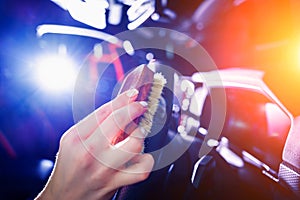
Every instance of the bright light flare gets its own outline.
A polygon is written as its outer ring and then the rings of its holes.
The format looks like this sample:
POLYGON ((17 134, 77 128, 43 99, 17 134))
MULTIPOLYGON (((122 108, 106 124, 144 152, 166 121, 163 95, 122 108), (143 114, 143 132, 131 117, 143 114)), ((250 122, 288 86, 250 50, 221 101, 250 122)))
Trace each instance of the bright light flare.
POLYGON ((42 57, 37 61, 36 72, 35 77, 38 84, 44 89, 55 92, 70 90, 73 88, 76 79, 76 75, 77 75, 74 62, 69 58, 67 56, 59 55, 52 55, 50 56, 42 57))
POLYGON ((296 59, 298 59, 297 62, 297 66, 300 66, 300 41, 297 49, 297 52, 296 59))

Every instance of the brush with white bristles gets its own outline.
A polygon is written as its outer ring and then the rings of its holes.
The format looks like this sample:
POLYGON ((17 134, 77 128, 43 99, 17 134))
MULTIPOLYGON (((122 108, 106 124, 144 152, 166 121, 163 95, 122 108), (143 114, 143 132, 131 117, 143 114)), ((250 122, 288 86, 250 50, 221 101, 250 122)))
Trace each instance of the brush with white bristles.
MULTIPOLYGON (((153 119, 159 105, 159 103, 164 87, 167 82, 164 76, 160 73, 156 73, 147 65, 141 65, 137 67, 126 76, 123 82, 119 91, 119 95, 123 92, 132 88, 136 88, 140 91, 136 100, 141 101, 147 101, 148 105, 147 106, 147 110, 142 116, 135 120, 139 127, 142 127, 145 131, 145 138, 150 133, 153 125, 153 119)), ((130 134, 126 132, 128 131, 126 127, 124 132, 119 134, 111 143, 116 144, 124 140, 130 134)), ((129 132, 131 132, 130 127, 129 125, 129 132)))
POLYGON ((162 92, 165 85, 167 81, 161 73, 155 73, 153 78, 153 82, 151 88, 150 93, 148 97, 147 104, 148 102, 148 108, 146 112, 143 115, 140 121, 139 126, 143 127, 145 130, 147 136, 150 132, 153 124, 153 119, 156 112, 159 104, 159 100, 161 97, 162 92))

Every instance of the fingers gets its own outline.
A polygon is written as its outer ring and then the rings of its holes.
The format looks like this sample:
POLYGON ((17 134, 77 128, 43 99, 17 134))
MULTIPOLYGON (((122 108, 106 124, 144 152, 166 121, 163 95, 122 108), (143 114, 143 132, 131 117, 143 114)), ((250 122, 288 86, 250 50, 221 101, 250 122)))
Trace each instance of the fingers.
POLYGON ((96 110, 96 113, 95 113, 99 123, 100 123, 110 115, 113 111, 118 109, 132 102, 136 99, 137 96, 139 91, 138 90, 133 88, 123 93, 118 96, 113 100, 109 103, 109 102, 103 105, 103 106, 96 110))
POLYGON ((136 98, 138 94, 138 90, 134 89, 132 89, 123 93, 118 96, 113 100, 107 103, 100 107, 81 121, 73 128, 76 128, 81 138, 81 139, 85 140, 87 138, 94 132, 98 125, 102 123, 114 110, 117 110, 122 107, 134 101, 135 101, 136 98))
POLYGON ((138 154, 133 160, 134 163, 125 169, 122 170, 117 173, 119 187, 122 186, 129 185, 145 180, 149 175, 152 169, 154 164, 154 160, 151 154, 138 154))
POLYGON ((99 161, 106 165, 107 167, 119 170, 119 169, 123 168, 123 165, 133 158, 141 153, 144 147, 144 141, 145 133, 144 129, 140 128, 136 128, 129 137, 115 145, 108 145, 103 142, 103 141, 108 140, 105 138, 101 138, 103 139, 99 141, 91 140, 92 144, 88 145, 94 146, 98 144, 97 148, 92 148, 94 149, 93 154, 98 160, 99 161))
POLYGON ((107 145, 111 144, 112 141, 114 137, 124 131, 126 126, 136 118, 142 115, 146 110, 147 104, 144 102, 133 102, 111 113, 102 123, 96 130, 95 133, 88 138, 87 143, 89 143, 93 144, 97 146, 97 143, 99 143, 99 139, 103 139, 103 135, 106 137, 107 145))
POLYGON ((118 168, 126 163, 134 157, 142 152, 144 145, 145 130, 142 128, 136 128, 131 135, 124 140, 117 144, 113 146, 110 146, 111 151, 109 156, 114 158, 117 161, 112 164, 117 168, 118 168))

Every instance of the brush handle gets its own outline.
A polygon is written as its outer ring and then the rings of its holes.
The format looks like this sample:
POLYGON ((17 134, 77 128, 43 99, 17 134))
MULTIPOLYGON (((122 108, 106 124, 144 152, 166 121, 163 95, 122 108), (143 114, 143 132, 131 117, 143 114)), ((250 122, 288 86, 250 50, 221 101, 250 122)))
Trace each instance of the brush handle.
MULTIPOLYGON (((122 83, 120 90, 119 90, 118 94, 120 94, 130 89, 134 88, 138 90, 139 90, 139 95, 138 93, 137 101, 147 101, 152 85, 153 81, 154 73, 147 65, 144 64, 137 67, 127 75, 122 83)), ((125 129, 125 131, 116 136, 113 141, 113 145, 116 144, 121 141, 128 137, 129 133, 126 130, 128 129, 125 129)), ((137 124, 138 124, 140 120, 139 118, 138 118, 133 121, 137 124)))

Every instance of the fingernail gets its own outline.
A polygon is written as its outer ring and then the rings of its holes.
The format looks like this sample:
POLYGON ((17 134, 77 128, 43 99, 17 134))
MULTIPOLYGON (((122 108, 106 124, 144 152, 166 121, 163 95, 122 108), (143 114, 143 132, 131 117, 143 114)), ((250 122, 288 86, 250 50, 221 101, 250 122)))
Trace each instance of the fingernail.
POLYGON ((132 97, 138 94, 139 91, 137 89, 133 88, 133 89, 128 90, 126 93, 127 96, 131 98, 132 97))
POLYGON ((145 101, 141 101, 139 102, 143 107, 147 107, 148 105, 149 104, 145 101))

